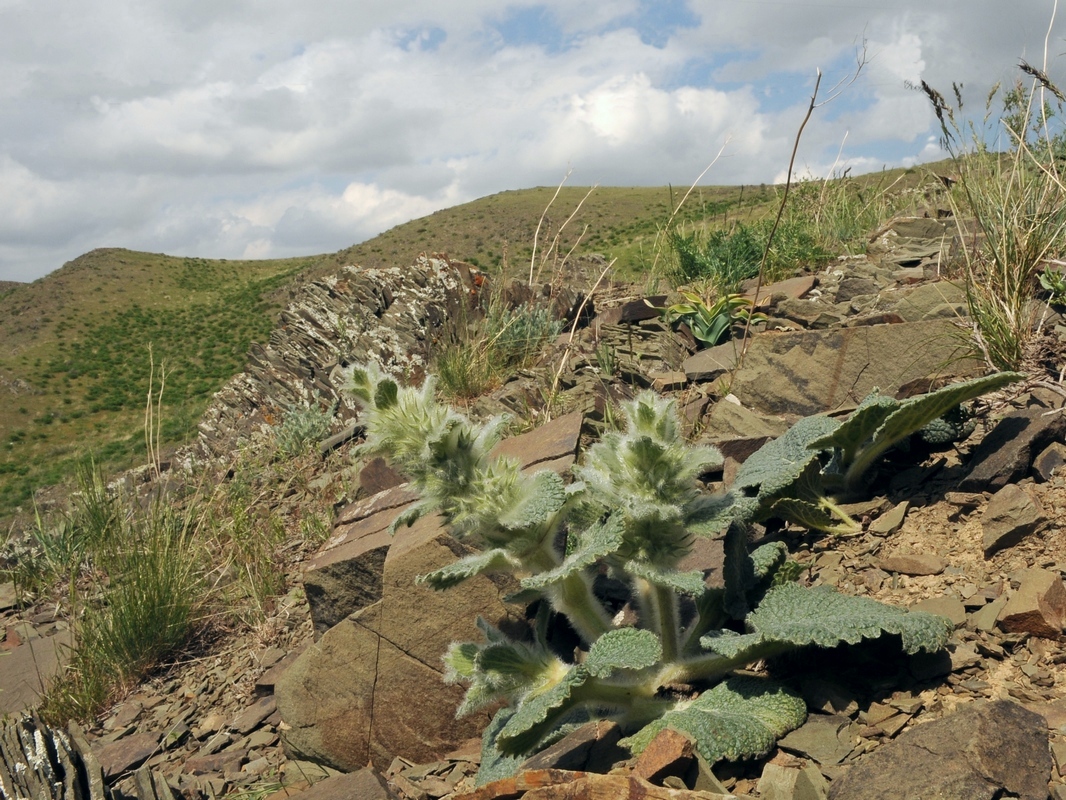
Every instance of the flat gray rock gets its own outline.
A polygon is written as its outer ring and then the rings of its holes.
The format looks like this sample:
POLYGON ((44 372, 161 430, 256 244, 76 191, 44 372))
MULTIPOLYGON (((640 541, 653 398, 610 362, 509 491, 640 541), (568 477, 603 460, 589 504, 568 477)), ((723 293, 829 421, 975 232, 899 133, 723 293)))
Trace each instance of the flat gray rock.
POLYGON ((947 374, 960 378, 982 373, 982 365, 974 359, 966 358, 953 323, 946 319, 910 323, 779 333, 764 333, 754 337, 743 366, 735 376, 730 390, 750 409, 769 414, 812 415, 862 401, 876 386, 884 394, 893 395, 904 383, 931 375, 947 374))
POLYGON ((781 739, 778 744, 782 749, 808 757, 824 766, 837 765, 846 758, 853 748, 857 739, 852 721, 848 717, 841 715, 812 714, 804 724, 781 739))
POLYGON ((1037 407, 1010 412, 999 421, 972 453, 970 473, 959 483, 959 490, 965 492, 995 491, 1026 476, 1036 456, 1053 441, 1061 441, 1066 431, 1066 416, 1060 413, 1044 416, 1047 410, 1037 407))
POLYGON ((1039 530, 1046 522, 1045 513, 1029 493, 1015 484, 1008 484, 1002 488, 990 499, 981 519, 984 553, 986 558, 1003 549, 1015 545, 1025 537, 1039 530))
POLYGON ((0 656, 0 717, 8 716, 35 706, 50 681, 68 661, 72 637, 68 631, 49 636, 33 639, 0 656))
POLYGON ((1052 767, 1046 723, 1043 717, 1012 702, 996 701, 974 704, 948 717, 915 727, 860 759, 830 789, 829 800, 915 800, 920 797, 941 800, 991 800, 1006 796, 1029 800, 1045 800, 1052 767))

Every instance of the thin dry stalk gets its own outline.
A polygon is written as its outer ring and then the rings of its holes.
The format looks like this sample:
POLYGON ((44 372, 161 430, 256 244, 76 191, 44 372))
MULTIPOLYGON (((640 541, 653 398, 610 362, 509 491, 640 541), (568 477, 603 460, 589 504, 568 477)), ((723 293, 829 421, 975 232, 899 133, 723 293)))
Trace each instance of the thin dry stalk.
POLYGON ((603 269, 590 290, 583 299, 574 316, 567 341, 557 369, 553 378, 551 389, 545 409, 545 421, 551 421, 551 407, 555 398, 562 372, 564 371, 571 350, 579 321, 585 308, 606 275, 614 266, 616 259, 612 259, 603 269))
POLYGON ((542 214, 534 240, 534 253, 531 257, 530 278, 528 285, 532 286, 539 282, 544 266, 553 259, 553 273, 560 271, 568 261, 570 256, 582 240, 588 229, 587 224, 569 251, 561 260, 559 256, 559 241, 564 231, 580 210, 585 202, 598 187, 598 184, 593 185, 556 232, 548 249, 541 258, 535 276, 533 272, 536 255, 537 238, 548 211, 562 187, 562 182, 555 194, 542 214))
POLYGON ((666 222, 657 232, 653 247, 655 255, 650 272, 655 275, 660 256, 663 251, 662 239, 671 228, 673 221, 685 204, 687 200, 702 179, 720 159, 729 143, 731 137, 727 137, 721 148, 713 159, 695 179, 680 201, 672 211, 666 222))
POLYGON ((553 197, 545 207, 542 213, 535 231, 530 262, 530 267, 529 284, 533 286, 533 279, 540 233, 542 227, 547 216, 548 212, 558 197, 564 185, 572 173, 572 167, 567 172, 557 187, 553 197))
POLYGON ((146 405, 144 427, 146 447, 150 466, 155 480, 161 480, 161 467, 159 453, 159 443, 161 439, 161 427, 162 419, 161 406, 166 376, 165 364, 160 364, 160 380, 159 389, 154 400, 155 406, 153 410, 153 394, 155 383, 155 371, 154 358, 151 343, 148 347, 150 366, 149 382, 146 405))
MULTIPOLYGON (((816 70, 816 83, 806 113, 797 131, 789 163, 784 190, 775 219, 768 235, 758 273, 755 291, 752 299, 753 309, 757 305, 774 236, 780 224, 786 205, 792 182, 796 156, 803 132, 815 109, 832 101, 857 80, 866 63, 866 44, 865 39, 862 44, 861 52, 856 56, 857 64, 855 71, 844 77, 831 89, 828 97, 819 104, 817 99, 822 77, 821 69, 816 70)), ((743 364, 750 342, 751 317, 749 316, 745 324, 743 341, 737 364, 737 369, 743 364)))
MULTIPOLYGON (((777 213, 768 235, 758 273, 756 286, 752 302, 753 309, 757 306, 767 263, 774 236, 778 228, 785 209, 792 181, 795 162, 802 134, 817 105, 816 101, 823 73, 818 69, 816 75, 816 83, 805 115, 797 131, 789 163, 784 189, 777 213)), ((749 345, 749 338, 751 319, 750 314, 745 323, 743 341, 737 363, 738 368, 742 365, 749 345)))

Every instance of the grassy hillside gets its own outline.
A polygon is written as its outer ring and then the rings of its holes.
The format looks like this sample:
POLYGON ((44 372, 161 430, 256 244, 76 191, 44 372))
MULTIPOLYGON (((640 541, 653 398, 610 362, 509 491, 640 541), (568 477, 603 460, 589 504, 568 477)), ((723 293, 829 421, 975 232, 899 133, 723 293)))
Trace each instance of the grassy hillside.
MULTIPOLYGON (((420 252, 442 253, 477 265, 493 274, 528 275, 536 227, 557 189, 544 187, 496 194, 400 225, 370 240, 333 254, 281 260, 243 261, 209 260, 109 249, 91 251, 32 284, 0 284, 0 521, 18 509, 29 512, 33 490, 69 478, 78 460, 91 455, 108 470, 138 464, 144 449, 142 425, 152 359, 167 368, 163 441, 172 444, 188 440, 212 393, 241 368, 251 341, 265 341, 293 282, 330 274, 343 265, 404 266, 420 252)), ((601 187, 587 196, 588 188, 565 187, 546 214, 539 237, 538 262, 562 228, 558 251, 617 258, 615 277, 641 279, 655 259, 656 234, 667 222, 686 189, 601 187)), ((774 206, 776 189, 764 186, 702 187, 694 191, 673 223, 690 229, 766 215, 774 206)), ((875 194, 886 186, 911 187, 921 179, 918 173, 894 172, 851 179, 851 190, 875 194)), ((550 278, 550 260, 542 279, 550 278)))
POLYGON ((142 423, 152 361, 166 368, 164 439, 174 443, 189 438, 211 394, 242 367, 250 342, 267 338, 279 303, 278 290, 313 263, 314 259, 259 261, 213 261, 109 249, 89 252, 35 283, 16 286, 0 296, 0 487, 0 518, 21 505, 25 511, 33 490, 69 477, 78 459, 91 453, 103 466, 119 468, 134 463, 144 448, 142 423))

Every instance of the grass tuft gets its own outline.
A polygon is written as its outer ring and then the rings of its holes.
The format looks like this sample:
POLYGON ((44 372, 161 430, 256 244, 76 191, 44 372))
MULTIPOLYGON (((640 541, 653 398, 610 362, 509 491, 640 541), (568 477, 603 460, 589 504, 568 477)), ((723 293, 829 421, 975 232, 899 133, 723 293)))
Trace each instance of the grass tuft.
POLYGON ((1066 176, 1061 155, 1066 139, 1062 118, 1062 95, 1042 74, 1027 87, 1019 82, 1005 90, 998 85, 989 93, 982 122, 964 121, 961 93, 955 86, 953 103, 923 81, 921 88, 931 103, 942 127, 942 144, 952 155, 959 178, 950 196, 956 219, 974 218, 977 231, 959 230, 969 311, 974 323, 972 346, 992 366, 1003 371, 1020 368, 1029 344, 1038 333, 1039 306, 1034 301, 1041 272, 1050 261, 1060 258, 1066 241, 1066 205, 1063 201, 1066 176))

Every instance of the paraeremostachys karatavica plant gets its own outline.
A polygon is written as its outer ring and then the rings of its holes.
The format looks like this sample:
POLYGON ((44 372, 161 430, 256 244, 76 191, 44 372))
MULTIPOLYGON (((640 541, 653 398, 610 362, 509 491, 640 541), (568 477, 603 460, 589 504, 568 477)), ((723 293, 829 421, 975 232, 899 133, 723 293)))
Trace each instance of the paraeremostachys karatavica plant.
POLYGON ((625 430, 609 432, 588 451, 570 486, 551 470, 525 474, 514 460, 489 455, 501 435, 501 419, 480 426, 435 401, 432 378, 420 388, 402 387, 372 366, 352 369, 352 392, 364 405, 368 452, 386 453, 422 493, 421 502, 393 523, 401 526, 430 511, 439 512, 453 533, 482 545, 481 551, 419 579, 442 590, 483 572, 508 572, 520 580, 522 601, 541 600, 529 640, 517 641, 482 619, 483 642, 453 644, 445 657, 448 678, 469 686, 459 715, 501 700, 506 702, 484 734, 480 783, 515 772, 523 758, 593 717, 613 717, 630 733, 624 744, 639 753, 664 726, 686 732, 708 762, 758 756, 806 718, 805 704, 793 691, 767 677, 735 672, 757 661, 807 646, 829 647, 894 633, 907 653, 943 648, 952 626, 946 619, 795 583, 801 571, 780 541, 750 549, 745 506, 729 494, 711 496, 700 491, 697 476, 720 460, 717 450, 690 446, 683 440, 673 404, 647 391, 622 407, 625 430), (707 588, 703 571, 681 572, 677 567, 697 536, 720 535, 725 528, 725 588, 707 588), (584 642, 576 654, 557 652, 550 643, 549 628, 558 624, 562 614, 584 642), (629 614, 596 591, 593 578, 605 574, 627 589, 629 614))

